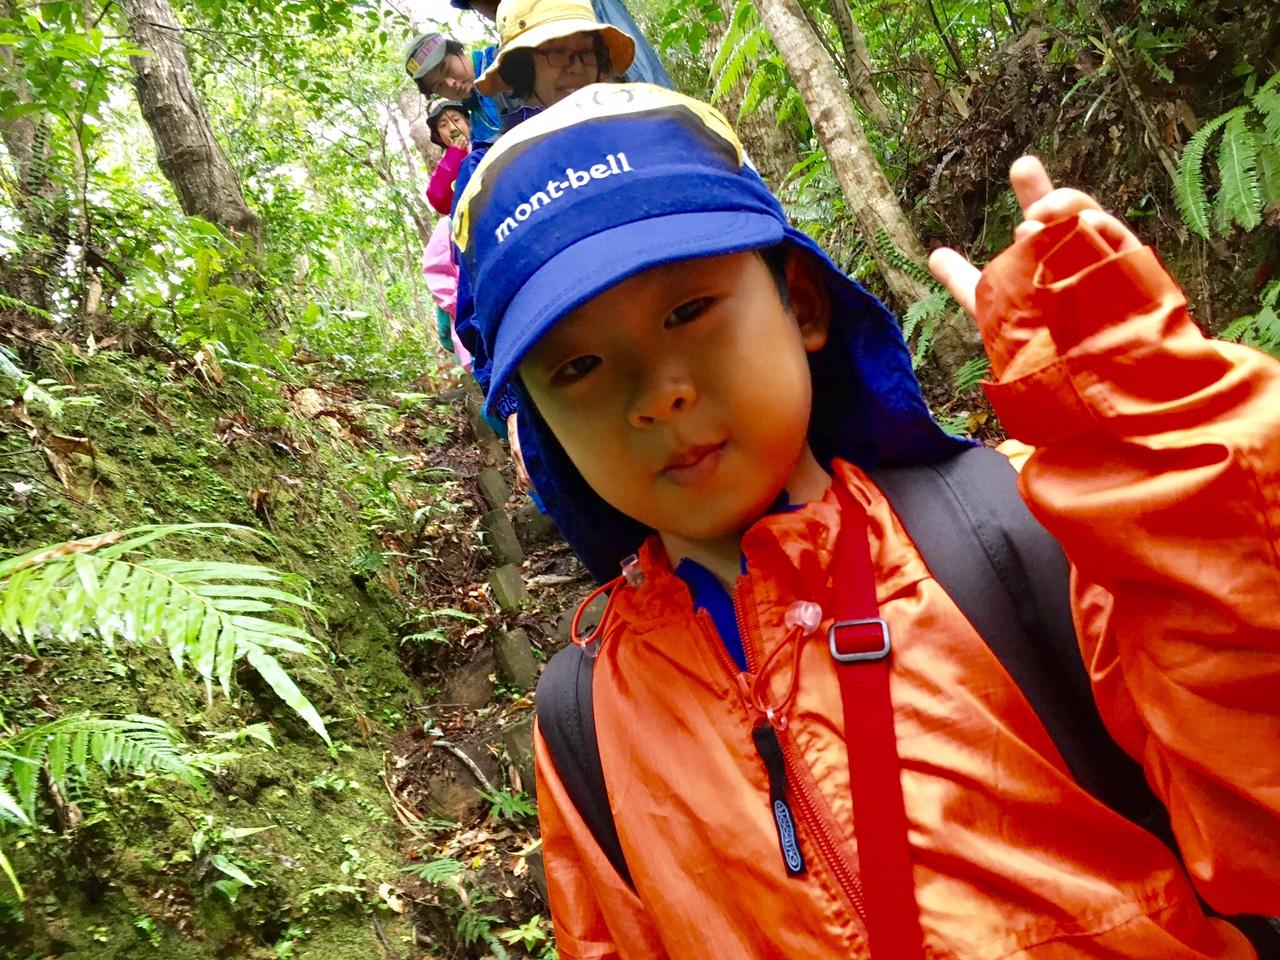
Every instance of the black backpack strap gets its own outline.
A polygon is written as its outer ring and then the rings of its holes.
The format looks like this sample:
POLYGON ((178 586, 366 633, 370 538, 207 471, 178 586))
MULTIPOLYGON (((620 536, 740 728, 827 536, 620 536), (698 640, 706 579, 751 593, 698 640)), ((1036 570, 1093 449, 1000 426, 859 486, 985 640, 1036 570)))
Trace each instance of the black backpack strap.
POLYGON ((593 681, 595 660, 584 647, 571 643, 554 654, 542 672, 536 691, 536 707, 540 731, 561 781, 572 802, 604 854, 628 886, 634 885, 621 847, 607 793, 600 757, 593 712, 593 681))
MULTIPOLYGON (((1078 645, 1070 608, 1068 563, 1057 541, 1034 519, 1018 491, 1016 470, 999 452, 979 446, 935 464, 874 471, 872 475, 919 550, 927 566, 1019 686, 1056 745, 1074 779, 1098 800, 1159 838, 1182 860, 1167 810, 1151 790, 1141 766, 1119 747, 1101 720, 1078 645)), ((1263 960, 1280 959, 1280 929, 1272 918, 1241 916, 1228 918, 1252 943, 1263 960)), ((1201 901, 1209 915, 1220 915, 1201 901)))
POLYGON ((1118 746, 1106 730, 1097 709, 1078 645, 1070 608, 1068 563, 1058 543, 1033 517, 1017 490, 1017 472, 1003 454, 977 446, 938 463, 877 471, 872 474, 935 577, 1011 675, 1050 734, 1076 782, 1115 811, 1170 841, 1165 810, 1147 786, 1141 767, 1118 746))

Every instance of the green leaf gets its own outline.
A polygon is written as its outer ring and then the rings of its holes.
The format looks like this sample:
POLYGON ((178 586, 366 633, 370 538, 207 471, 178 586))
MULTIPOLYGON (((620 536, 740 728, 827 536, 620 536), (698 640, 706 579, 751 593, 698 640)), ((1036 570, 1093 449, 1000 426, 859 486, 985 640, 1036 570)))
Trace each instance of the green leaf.
POLYGON ((1232 222, 1246 230, 1252 230, 1262 223, 1262 193, 1258 170, 1258 147, 1256 137, 1248 124, 1245 110, 1239 109, 1232 113, 1226 125, 1218 156, 1221 184, 1216 203, 1219 224, 1227 228, 1232 222))
POLYGON ((10 862, 4 852, 0 850, 0 869, 10 882, 15 892, 16 897, 20 902, 25 900, 25 894, 16 874, 10 862))
POLYGON ((8 123, 28 115, 49 111, 49 105, 42 101, 33 101, 12 106, 0 112, 0 122, 8 123))
MULTIPOLYGON (((40 633, 52 633, 70 641, 87 629, 98 633, 107 644, 120 637, 136 643, 161 642, 179 671, 190 659, 211 697, 214 678, 229 695, 235 662, 253 648, 268 648, 311 656, 317 640, 303 627, 273 619, 269 615, 316 609, 308 598, 281 587, 287 578, 278 571, 252 564, 154 559, 135 561, 128 556, 162 537, 192 533, 253 532, 228 524, 154 525, 46 547, 0 563, 0 633, 33 644, 40 633)), ((284 669, 273 659, 276 674, 284 669)), ((314 727, 316 715, 306 717, 314 727)))
POLYGON ((1206 193, 1203 167, 1204 159, 1213 137, 1241 108, 1237 108, 1212 119, 1202 126, 1188 142, 1179 160, 1174 192, 1175 202, 1185 222, 1198 235, 1207 240, 1211 235, 1210 212, 1209 203, 1206 193))
MULTIPOLYGON (((91 759, 106 773, 126 768, 141 773, 172 774, 195 788, 203 789, 203 778, 180 750, 181 741, 175 731, 161 720, 138 715, 121 718, 107 718, 76 714, 31 727, 0 741, 0 752, 10 755, 16 762, 6 772, 15 787, 17 807, 27 820, 34 820, 39 770, 47 765, 49 779, 61 787, 67 786, 73 771, 82 778, 91 759)), ((15 801, 0 784, 0 792, 10 804, 15 801)), ((0 799, 0 807, 8 805, 0 799)))
POLYGON ((231 861, 224 855, 215 853, 210 855, 210 864, 223 873, 244 885, 256 888, 256 884, 243 869, 231 861))
POLYGON ((330 739, 320 714, 303 694, 275 658, 256 648, 250 650, 247 655, 249 661, 278 696, 307 722, 327 743, 331 743, 330 739))
POLYGON ((448 858, 442 858, 424 863, 403 867, 401 872, 410 873, 429 883, 438 885, 446 883, 464 870, 464 865, 456 859, 448 858))
POLYGON ((8 819, 25 825, 30 822, 26 814, 12 795, 0 784, 0 819, 8 819))

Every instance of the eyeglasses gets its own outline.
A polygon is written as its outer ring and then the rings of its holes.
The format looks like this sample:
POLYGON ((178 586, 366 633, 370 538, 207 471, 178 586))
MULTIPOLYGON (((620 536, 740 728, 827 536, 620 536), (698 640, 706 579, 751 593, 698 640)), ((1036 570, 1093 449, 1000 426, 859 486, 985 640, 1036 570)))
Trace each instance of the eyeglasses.
POLYGON ((580 50, 571 50, 563 48, 552 48, 546 49, 536 48, 531 52, 545 59, 549 67, 559 70, 567 67, 572 63, 576 61, 586 68, 595 68, 598 64, 598 56, 594 46, 580 50))

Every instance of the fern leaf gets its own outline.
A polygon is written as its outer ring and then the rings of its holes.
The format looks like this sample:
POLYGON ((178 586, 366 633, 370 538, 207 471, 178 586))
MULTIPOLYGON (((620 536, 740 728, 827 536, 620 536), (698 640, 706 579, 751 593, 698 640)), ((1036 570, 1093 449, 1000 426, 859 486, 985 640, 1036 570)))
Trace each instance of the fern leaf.
POLYGON ((1208 198, 1206 194, 1203 167, 1206 153, 1213 137, 1229 120, 1236 111, 1229 111, 1205 123, 1188 142, 1179 160, 1174 195, 1176 204, 1186 224, 1198 235, 1206 239, 1210 238, 1210 210, 1208 198))
POLYGON ((447 883, 464 870, 464 866, 460 861, 450 858, 442 858, 436 860, 404 867, 401 872, 410 873, 426 882, 439 885, 447 883))
POLYGON ((1263 142, 1259 144, 1258 161, 1258 169, 1264 207, 1280 201, 1280 140, 1274 143, 1263 142))
POLYGON ((27 816, 15 798, 0 783, 0 820, 22 824, 30 823, 27 816))
POLYGON ((301 692, 292 679, 275 658, 260 649, 250 649, 247 654, 249 662, 282 700, 299 714, 326 743, 330 742, 324 722, 317 710, 301 692))
POLYGON ((25 894, 16 874, 10 862, 3 852, 4 851, 0 851, 0 872, 3 872, 13 888, 17 899, 20 903, 25 900, 25 894))
POLYGON ((750 0, 739 0, 710 69, 714 81, 711 98, 713 102, 722 99, 740 83, 747 69, 758 57, 762 40, 767 38, 760 23, 757 11, 750 0))
POLYGON ((302 613, 316 610, 310 599, 292 589, 294 579, 274 569, 252 564, 138 557, 132 555, 162 537, 193 532, 242 530, 230 524, 192 524, 143 527, 45 548, 0 563, 0 633, 34 646, 44 636, 58 636, 69 642, 92 632, 109 645, 121 638, 130 643, 163 645, 179 673, 190 663, 211 700, 215 684, 229 697, 236 663, 243 659, 264 673, 262 678, 328 742, 321 718, 273 655, 280 652, 315 658, 319 641, 299 624, 302 613))
POLYGON ((1221 184, 1215 203, 1218 222, 1227 229, 1232 222, 1246 230, 1251 230, 1260 225, 1262 218, 1262 193, 1258 170, 1258 147, 1256 138, 1247 121, 1246 113, 1239 109, 1233 112, 1225 128, 1218 156, 1221 184))
POLYGON ((944 312, 948 296, 945 291, 934 291, 929 295, 912 305, 902 316, 902 327, 904 338, 909 341, 921 323, 931 317, 939 316, 944 312))
POLYGON ((739 117, 749 116, 761 107, 774 85, 774 79, 767 70, 757 69, 752 75, 743 96, 739 117))
POLYGON ((1265 141, 1273 145, 1280 146, 1280 73, 1278 73, 1254 93, 1251 101, 1262 119, 1264 136, 1265 141))
POLYGON ((926 269, 908 257, 891 239, 886 229, 882 227, 875 234, 875 245, 883 260, 895 269, 903 273, 932 290, 941 290, 939 284, 926 269))
POLYGON ((126 769, 144 773, 158 773, 172 775, 197 788, 203 788, 203 778, 181 750, 178 735, 169 725, 158 719, 137 715, 117 719, 78 714, 51 721, 23 730, 6 740, 0 740, 0 749, 18 761, 8 772, 16 791, 16 799, 0 788, 7 805, 14 803, 26 822, 34 820, 39 771, 44 767, 51 782, 64 788, 73 772, 82 779, 87 773, 90 759, 107 774, 126 769))
POLYGON ((957 394, 966 394, 973 389, 986 377, 990 370, 990 362, 986 356, 981 356, 965 362, 955 373, 953 379, 953 385, 957 394))

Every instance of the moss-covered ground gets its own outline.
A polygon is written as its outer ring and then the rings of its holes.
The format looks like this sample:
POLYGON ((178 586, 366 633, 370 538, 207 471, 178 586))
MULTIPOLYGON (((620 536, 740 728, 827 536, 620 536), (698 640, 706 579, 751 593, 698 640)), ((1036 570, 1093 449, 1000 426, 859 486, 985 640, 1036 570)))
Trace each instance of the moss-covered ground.
POLYGON ((240 672, 231 701, 174 672, 159 651, 48 642, 35 651, 11 647, 0 661, 0 714, 9 730, 81 710, 110 715, 140 713, 163 718, 183 733, 192 749, 238 755, 213 765, 206 794, 160 779, 93 776, 66 799, 84 818, 73 830, 60 823, 61 806, 44 798, 37 831, 8 853, 25 889, 26 901, 0 894, 0 957, 87 960, 112 958, 311 957, 329 960, 410 955, 411 929, 377 892, 400 878, 401 843, 383 782, 384 747, 421 702, 421 691, 400 665, 396 631, 405 615, 385 563, 387 546, 378 492, 386 477, 359 465, 394 456, 412 439, 445 437, 454 421, 448 410, 426 402, 407 414, 384 403, 344 402, 334 416, 306 417, 280 395, 258 394, 198 369, 106 351, 90 357, 45 356, 41 372, 99 400, 96 406, 70 408, 56 423, 32 408, 28 425, 0 414, 0 556, 86 535, 155 522, 230 522, 271 534, 275 545, 214 538, 174 542, 189 557, 253 560, 304 577, 320 615, 310 625, 329 648, 328 662, 285 662, 323 716, 335 743, 331 750, 251 673, 240 672), (56 451, 71 481, 66 489, 40 451, 54 434, 85 437, 93 452, 56 451), (214 861, 240 868, 254 886, 230 883, 214 861), (265 723, 274 747, 243 732, 265 723))

